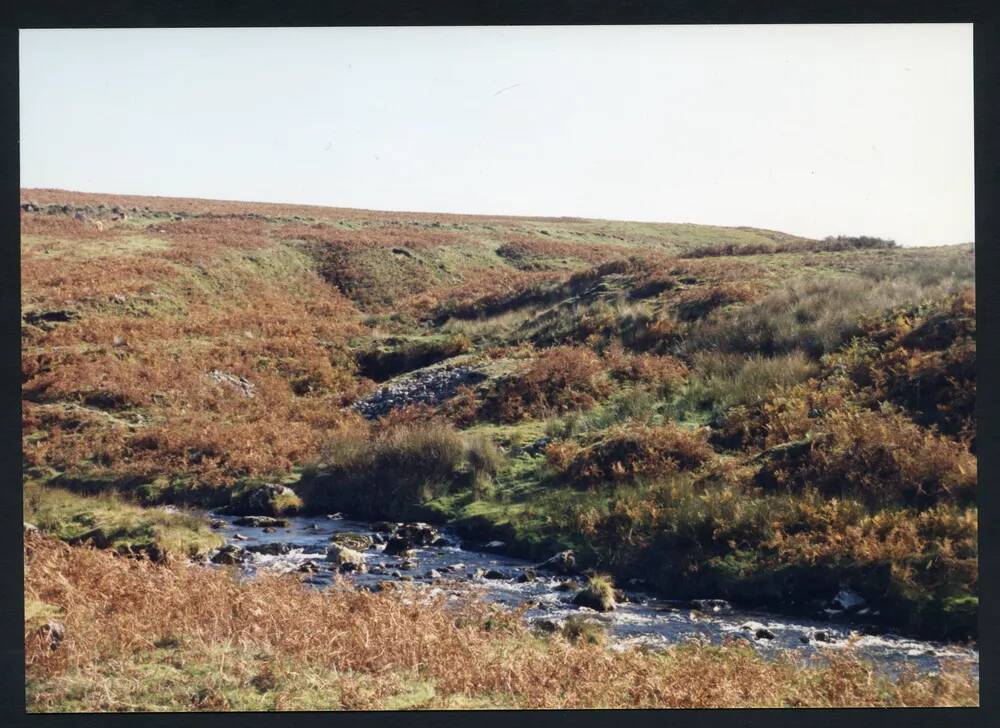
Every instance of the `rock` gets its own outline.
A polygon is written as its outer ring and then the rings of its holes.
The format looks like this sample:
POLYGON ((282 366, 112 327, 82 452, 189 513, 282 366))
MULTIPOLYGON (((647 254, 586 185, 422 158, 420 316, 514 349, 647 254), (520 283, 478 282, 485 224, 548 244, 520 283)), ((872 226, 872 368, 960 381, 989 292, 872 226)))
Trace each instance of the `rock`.
POLYGON ((517 582, 520 583, 534 582, 537 578, 535 570, 529 567, 525 569, 519 574, 517 578, 517 582))
POLYGON ((302 564, 297 568, 296 572, 307 573, 316 573, 319 569, 318 565, 313 561, 307 561, 302 564))
POLYGON ((841 589, 834 597, 830 603, 833 608, 842 610, 849 613, 854 612, 865 606, 866 602, 859 594, 849 589, 841 589))
POLYGON ((758 628, 755 632, 755 638, 758 640, 764 639, 771 640, 775 638, 775 634, 767 628, 758 628))
POLYGON ((434 569, 431 569, 425 573, 425 578, 435 579, 439 579, 443 577, 440 572, 434 569))
POLYGON ((266 533, 274 533, 277 531, 276 527, 270 526, 268 526, 263 528, 263 532, 266 533))
POLYGON ((835 641, 833 634, 825 630, 820 630, 813 633, 813 639, 818 642, 829 643, 835 641))
POLYGON ((530 455, 537 455, 542 453, 548 446, 551 438, 543 437, 534 441, 522 449, 524 453, 530 455))
POLYGON ((443 537, 439 536, 430 543, 430 546, 438 548, 452 546, 451 542, 443 537))
POLYGON ((331 540, 336 543, 356 551, 363 551, 369 549, 373 544, 372 538, 363 534, 348 532, 334 534, 331 540))
POLYGON ((280 518, 269 516, 255 516, 243 516, 234 520, 234 525, 262 528, 288 527, 289 524, 286 518, 280 518))
POLYGON ((242 377, 215 369, 209 372, 208 376, 213 380, 219 383, 233 388, 247 398, 253 398, 255 395, 255 385, 248 380, 242 377))
POLYGON ((477 384, 486 379, 486 375, 471 368, 462 366, 449 368, 438 365, 428 367, 411 372, 403 378, 381 388, 371 395, 357 402, 353 407, 367 419, 376 419, 398 407, 421 403, 433 405, 453 397, 461 386, 477 384))
POLYGON ((38 532, 37 526, 28 522, 23 522, 23 532, 27 534, 33 534, 38 532))
POLYGON ((802 643, 807 644, 810 642, 810 637, 807 635, 800 635, 798 640, 802 643))
POLYGON ((471 572, 467 575, 472 579, 477 580, 483 579, 485 574, 484 570, 480 568, 476 568, 471 572))
POLYGON ((359 552, 336 543, 329 545, 327 552, 326 559, 340 566, 348 563, 356 566, 364 563, 364 556, 359 552))
POLYGON ((691 607, 705 613, 727 613, 732 611, 732 607, 727 601, 720 599, 696 599, 691 601, 691 607))
POLYGON ((246 552, 241 548, 231 545, 225 545, 218 550, 211 558, 212 562, 218 564, 232 565, 242 563, 246 557, 246 552))
POLYGON ((485 572, 483 576, 485 579, 498 580, 506 579, 509 577, 505 573, 499 570, 495 569, 490 569, 485 572))
POLYGON ((398 570, 394 570, 390 572, 390 576, 394 577, 392 578, 400 579, 402 575, 401 574, 398 570))
POLYGON ((555 591, 570 591, 576 588, 576 586, 573 582, 569 581, 563 581, 556 585, 554 588, 555 591))
POLYGON ((384 545, 388 540, 384 533, 375 532, 372 537, 373 544, 384 545))
POLYGON ((574 573, 576 569, 575 553, 571 550, 566 550, 556 554, 544 562, 538 565, 538 568, 551 570, 563 575, 574 573))
POLYGON ((209 523, 211 528, 216 529, 221 529, 226 527, 225 521, 218 519, 211 519, 209 523))
POLYGON ((397 568, 404 570, 412 570, 416 568, 417 564, 414 560, 410 559, 404 559, 397 564, 397 568))
POLYGON ((36 631, 43 639, 48 642, 50 651, 57 649, 65 637, 65 627, 63 623, 54 620, 50 620, 39 627, 36 631))
POLYGON ((345 562, 340 564, 338 568, 341 573, 354 573, 363 574, 368 573, 367 565, 363 562, 361 563, 345 562))
POLYGON ((372 530, 378 533, 394 533, 399 524, 386 521, 376 521, 371 524, 372 530))
POLYGON ((388 555, 396 555, 412 549, 412 544, 408 539, 397 536, 392 536, 387 542, 384 549, 384 553, 388 555))
POLYGON ((404 539, 417 546, 426 546, 431 544, 439 535, 436 529, 428 524, 419 522, 415 523, 404 524, 398 527, 395 532, 395 536, 404 539))
POLYGON ((532 626, 539 631, 547 633, 554 633, 559 630, 559 626, 554 620, 543 618, 532 620, 532 626))
POLYGON ((290 552, 291 548, 289 544, 275 542, 256 545, 246 546, 246 552, 258 553, 270 555, 283 555, 290 552))
POLYGON ((483 545, 482 548, 485 550, 503 550, 506 546, 505 542, 497 540, 493 540, 483 545))
POLYGON ((312 532, 318 532, 321 530, 318 524, 312 523, 306 529, 312 532))
MULTIPOLYGON (((297 512, 301 505, 301 500, 292 488, 276 483, 266 483, 250 489, 232 498, 231 503, 219 512, 240 516, 260 516, 277 517, 287 513, 297 512)), ((287 525, 287 521, 280 523, 271 523, 267 525, 287 525)))
POLYGON ((326 518, 330 520, 341 520, 344 518, 343 514, 338 512, 339 513, 327 514, 326 518))
POLYGON ((236 540, 242 541, 249 540, 246 536, 237 532, 233 535, 233 539, 236 540))

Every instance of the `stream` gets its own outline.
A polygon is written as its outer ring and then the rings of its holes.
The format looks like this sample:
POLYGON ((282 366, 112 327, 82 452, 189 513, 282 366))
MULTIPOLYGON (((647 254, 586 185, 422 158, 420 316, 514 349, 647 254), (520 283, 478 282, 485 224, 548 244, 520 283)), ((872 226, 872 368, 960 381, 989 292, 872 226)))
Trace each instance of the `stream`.
POLYGON ((925 641, 836 621, 790 618, 770 613, 723 607, 719 611, 692 609, 691 603, 664 599, 639 590, 623 589, 625 598, 614 611, 602 613, 576 606, 570 601, 583 582, 582 576, 568 577, 537 568, 535 580, 519 582, 517 578, 538 564, 496 553, 480 545, 465 544, 447 529, 436 529, 447 545, 417 546, 409 557, 385 554, 383 543, 390 534, 375 531, 372 524, 334 516, 287 517, 288 526, 271 529, 236 524, 237 516, 211 516, 229 546, 245 550, 238 568, 248 578, 261 571, 290 572, 303 571, 304 581, 319 588, 332 584, 338 573, 337 565, 326 560, 327 549, 336 535, 360 534, 376 541, 363 552, 367 573, 354 572, 341 575, 361 588, 377 589, 384 581, 405 581, 452 591, 468 587, 488 600, 514 607, 530 602, 524 618, 551 630, 573 615, 584 615, 605 625, 612 648, 621 649, 634 644, 656 649, 692 639, 718 644, 726 638, 744 639, 763 655, 791 654, 795 658, 805 660, 846 648, 853 629, 857 654, 875 664, 879 670, 893 677, 908 665, 923 673, 937 672, 942 659, 957 660, 969 665, 978 678, 979 656, 975 646, 925 641), (572 590, 556 588, 568 581, 575 582, 572 590))

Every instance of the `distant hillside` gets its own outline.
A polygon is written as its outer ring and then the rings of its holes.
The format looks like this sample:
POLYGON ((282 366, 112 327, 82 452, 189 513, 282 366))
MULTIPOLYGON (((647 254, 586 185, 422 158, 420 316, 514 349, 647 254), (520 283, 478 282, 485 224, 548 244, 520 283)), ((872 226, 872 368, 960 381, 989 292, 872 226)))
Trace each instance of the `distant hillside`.
MULTIPOLYGON (((247 236, 293 246, 317 258, 322 274, 366 311, 400 305, 401 299, 434 289, 490 281, 499 273, 515 278, 524 273, 555 272, 578 269, 628 255, 656 256, 703 255, 710 250, 742 251, 815 248, 820 242, 768 230, 684 224, 623 222, 569 218, 505 217, 388 212, 318 207, 70 192, 58 190, 22 190, 22 204, 32 203, 49 212, 69 208, 63 215, 80 211, 92 217, 107 216, 112 208, 121 207, 130 217, 125 228, 150 236, 189 237, 196 226, 198 236, 223 238, 235 244, 247 236)), ((61 218, 56 213, 49 224, 61 218)))
POLYGON ((105 523, 104 541, 121 542, 121 522, 136 524, 138 549, 159 538, 133 504, 189 503, 210 506, 261 503, 279 482, 295 490, 267 507, 445 521, 473 538, 504 541, 512 552, 537 559, 571 547, 583 566, 645 581, 671 596, 716 596, 777 609, 815 609, 845 584, 860 592, 885 623, 935 636, 974 635, 977 608, 974 253, 972 245, 908 249, 871 237, 807 239, 759 229, 576 219, 458 216, 23 189, 21 226, 23 455, 28 509, 49 514, 46 529, 69 538, 105 523), (91 497, 108 490, 127 496, 128 508, 91 497))

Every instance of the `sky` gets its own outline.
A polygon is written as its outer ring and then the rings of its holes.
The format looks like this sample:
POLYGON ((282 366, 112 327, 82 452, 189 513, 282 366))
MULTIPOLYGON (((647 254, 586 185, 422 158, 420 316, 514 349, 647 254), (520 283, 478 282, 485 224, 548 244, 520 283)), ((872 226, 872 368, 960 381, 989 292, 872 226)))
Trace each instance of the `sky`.
POLYGON ((808 236, 875 234, 910 246, 974 241, 972 24, 849 25, 207 29, 21 30, 20 37, 21 186, 99 192, 301 203, 384 210, 581 217, 762 227, 808 236))

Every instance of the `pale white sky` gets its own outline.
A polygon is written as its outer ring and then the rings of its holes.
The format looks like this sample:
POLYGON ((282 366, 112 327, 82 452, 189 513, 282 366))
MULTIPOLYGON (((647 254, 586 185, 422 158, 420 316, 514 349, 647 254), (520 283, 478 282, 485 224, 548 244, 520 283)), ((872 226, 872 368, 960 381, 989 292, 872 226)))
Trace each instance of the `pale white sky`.
POLYGON ((815 237, 831 234, 866 234, 893 238, 904 244, 956 243, 974 240, 972 25, 725 26, 82 30, 20 31, 21 185, 89 191, 306 203, 388 210, 572 216, 765 227, 815 237))

